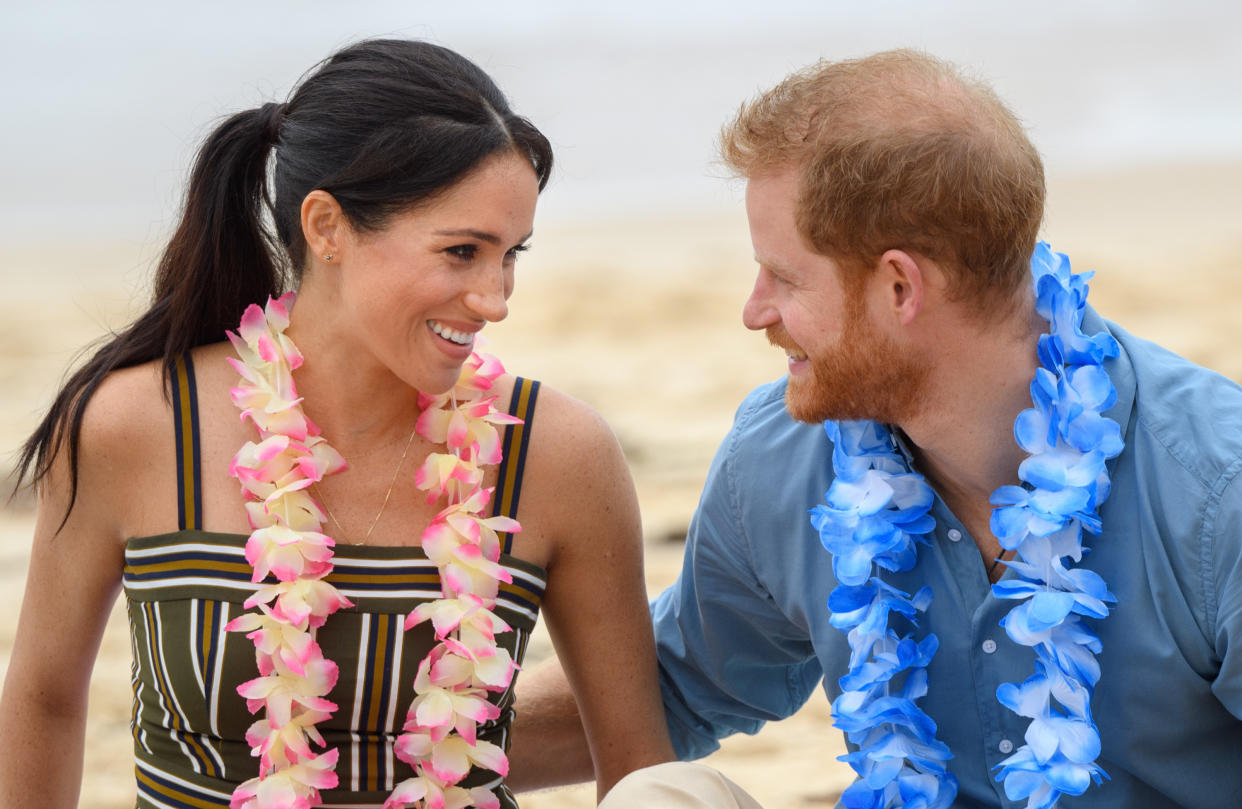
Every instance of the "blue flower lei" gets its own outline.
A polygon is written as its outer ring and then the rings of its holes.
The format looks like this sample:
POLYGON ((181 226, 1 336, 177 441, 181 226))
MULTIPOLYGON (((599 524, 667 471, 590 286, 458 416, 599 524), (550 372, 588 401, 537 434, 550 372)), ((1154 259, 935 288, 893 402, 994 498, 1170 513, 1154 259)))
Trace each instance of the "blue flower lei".
MULTIPOLYGON (((1031 261, 1037 310, 1051 325, 1038 342, 1039 367, 1030 388, 1034 407, 1020 413, 1013 428, 1018 445, 1029 454, 1018 469, 1023 486, 1001 486, 992 496, 991 530, 1005 549, 1017 552, 1007 564, 1018 576, 992 585, 994 596, 1020 602, 999 622, 1013 641, 1035 649, 1035 673, 1021 683, 1004 683, 996 690, 999 702, 1029 720, 1024 745, 995 768, 1010 800, 1027 799, 1027 809, 1051 809, 1063 794, 1079 795, 1108 776, 1095 762, 1100 752, 1100 735, 1091 715, 1090 700, 1099 676, 1100 639, 1082 619, 1106 617, 1116 600, 1097 573, 1066 566, 1083 558, 1082 532, 1100 533, 1098 510, 1111 490, 1106 463, 1124 448, 1119 425, 1102 414, 1115 402, 1116 392, 1101 363, 1119 353, 1116 341, 1105 333, 1087 336, 1080 331, 1091 273, 1072 274, 1068 258, 1040 242, 1031 261)), ((909 470, 885 428, 873 422, 829 422, 823 425, 833 444, 834 479, 822 504, 811 510, 811 521, 829 553, 838 585, 829 596, 830 624, 846 632, 851 651, 848 673, 839 680, 842 692, 832 704, 834 723, 858 749, 841 757, 860 776, 840 798, 847 809, 944 809, 952 804, 959 785, 943 764, 953 755, 936 737, 936 723, 915 704, 927 691, 927 667, 939 643, 933 632, 916 642, 912 632, 900 637, 889 625, 890 613, 898 613, 913 627, 933 598, 929 586, 910 596, 883 582, 875 568, 896 572, 910 570, 935 523, 930 511, 935 495, 922 476, 909 470)))

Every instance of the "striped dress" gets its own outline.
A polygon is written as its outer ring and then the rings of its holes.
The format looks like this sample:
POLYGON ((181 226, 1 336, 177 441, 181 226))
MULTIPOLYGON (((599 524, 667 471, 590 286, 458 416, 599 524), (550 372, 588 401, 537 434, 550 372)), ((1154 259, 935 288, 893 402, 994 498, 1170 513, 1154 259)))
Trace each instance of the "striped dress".
MULTIPOLYGON (((138 808, 200 809, 227 806, 234 787, 257 774, 258 764, 243 736, 254 720, 235 688, 258 675, 253 644, 241 633, 224 631, 225 624, 244 612, 243 602, 257 589, 243 553, 247 536, 201 531, 197 409, 192 365, 179 360, 173 383, 180 499, 178 532, 128 540, 123 578, 132 644, 133 712, 131 722, 136 762, 138 808)), ((325 807, 379 807, 396 784, 415 773, 392 752, 413 695, 413 681, 419 664, 434 643, 429 623, 402 632, 405 617, 415 606, 440 596, 438 572, 419 547, 337 546, 330 582, 355 604, 331 616, 316 636, 326 656, 339 665, 339 680, 328 698, 339 707, 332 717, 318 726, 329 746, 339 749, 339 788, 321 793, 325 807)), ((509 555, 512 537, 503 535, 501 564, 512 574, 512 584, 502 584, 495 612, 514 629, 496 639, 520 663, 533 628, 546 581, 545 570, 509 555)), ((524 462, 539 383, 519 378, 510 411, 527 422, 507 428, 493 513, 516 516, 524 462)), ((480 726, 479 736, 508 750, 514 686, 492 698, 502 710, 499 719, 480 726)), ((518 806, 496 773, 475 770, 463 785, 491 785, 505 808, 518 806)))

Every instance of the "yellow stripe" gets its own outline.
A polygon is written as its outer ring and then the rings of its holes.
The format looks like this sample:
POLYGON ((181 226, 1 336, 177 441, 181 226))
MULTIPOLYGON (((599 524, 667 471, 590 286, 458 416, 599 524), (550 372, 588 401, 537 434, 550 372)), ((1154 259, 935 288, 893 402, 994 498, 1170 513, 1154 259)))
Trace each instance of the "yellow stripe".
MULTIPOLYGON (((216 606, 216 602, 210 599, 202 600, 204 608, 202 612, 202 621, 199 627, 200 669, 204 685, 204 691, 207 692, 210 675, 210 662, 208 658, 211 642, 215 634, 213 628, 216 606)), ((196 609, 200 599, 194 599, 196 609)), ((203 695, 209 697, 209 693, 203 695)))
POLYGON ((154 561, 130 564, 125 566, 123 573, 130 576, 161 572, 172 572, 197 569, 226 573, 244 573, 248 579, 252 569, 246 562, 221 562, 196 559, 165 562, 154 561))
POLYGON ((140 712, 139 691, 141 687, 138 659, 140 654, 137 633, 137 625, 133 610, 133 603, 126 598, 126 610, 130 629, 131 651, 133 659, 131 666, 131 686, 134 696, 131 714, 132 728, 132 734, 136 745, 140 743, 140 712))
POLYGON ((435 583, 438 587, 439 581, 438 573, 434 572, 426 574, 402 575, 398 572, 377 575, 373 574, 339 574, 334 571, 324 579, 334 584, 352 584, 387 583, 391 585, 393 589, 407 589, 400 584, 421 583, 435 583))
POLYGON ((185 506, 185 520, 187 528, 194 528, 197 524, 194 502, 194 480, 196 472, 193 461, 193 422, 191 414, 190 392, 188 376, 183 355, 176 358, 177 380, 180 393, 180 419, 182 439, 183 499, 185 506))
MULTIPOLYGON (((533 380, 523 379, 520 386, 518 405, 515 415, 523 420, 522 424, 513 425, 513 430, 509 444, 506 448, 510 454, 519 452, 523 438, 530 394, 533 384, 533 380)), ((516 457, 508 457, 509 462, 506 469, 506 478, 502 486, 500 504, 497 514, 506 516, 510 515, 513 494, 517 481, 518 465, 516 457)))
MULTIPOLYGON (((376 651, 374 665, 370 675, 366 694, 369 703, 365 726, 368 730, 379 728, 382 688, 388 673, 387 644, 391 633, 392 615, 386 614, 375 615, 375 628, 373 634, 376 651)), ((378 790, 385 788, 379 779, 379 753, 380 743, 374 742, 366 746, 368 782, 363 789, 378 790)))
POLYGON ((499 592, 506 593, 523 599, 531 602, 537 607, 540 603, 542 598, 543 592, 532 588, 521 585, 501 582, 499 586, 499 592))
POLYGON ((166 798, 179 801, 201 809, 220 809, 224 804, 206 801, 189 793, 173 789, 155 781, 141 769, 136 767, 136 775, 137 781, 145 785, 158 794, 166 798))

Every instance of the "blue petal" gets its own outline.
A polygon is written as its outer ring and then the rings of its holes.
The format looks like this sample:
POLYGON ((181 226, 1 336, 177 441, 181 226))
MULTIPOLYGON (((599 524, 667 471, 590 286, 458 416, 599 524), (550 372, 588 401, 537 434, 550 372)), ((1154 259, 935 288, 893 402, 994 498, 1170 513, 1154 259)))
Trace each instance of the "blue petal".
POLYGON ((989 501, 992 505, 1003 506, 1026 504, 1030 497, 1030 493, 1025 489, 1020 486, 1010 485, 1006 485, 997 488, 990 497, 989 501))
POLYGON ((833 571, 839 583, 855 586, 862 585, 869 579, 872 565, 871 556, 864 549, 855 549, 850 552, 844 553, 834 553, 833 558, 833 571))
POLYGON ((1049 425, 1049 420, 1045 414, 1033 409, 1028 409, 1021 412, 1015 421, 1014 427, 1015 439, 1019 446, 1028 453, 1043 452, 1048 447, 1047 436, 1049 425))
POLYGON ((1115 603, 1117 599, 1109 590, 1105 582, 1098 574, 1091 570, 1083 568, 1076 568, 1065 572, 1065 577, 1071 580, 1079 591, 1101 601, 1115 603))
POLYGON ((1092 768, 1067 761, 1058 761, 1048 768, 1045 775, 1048 784, 1055 789, 1070 795, 1081 795, 1090 786, 1092 768))
POLYGON ((992 592, 996 597, 1006 599, 1023 599, 1045 590, 1044 586, 1036 582, 1020 580, 1003 580, 992 585, 992 592))
MULTIPOLYGON (((859 780, 852 784, 843 791, 840 798, 841 804, 846 809, 883 809, 884 805, 883 792, 874 791, 863 781, 859 780)), ((842 761, 847 757, 841 756, 842 761)))
POLYGON ((1054 591, 1044 591, 1033 596, 1030 603, 1029 617, 1030 625, 1038 631, 1060 624, 1070 613, 1074 605, 1074 598, 1072 594, 1054 591))
POLYGON ((1036 718, 1028 726, 1025 736, 1026 741, 1039 764, 1046 764, 1058 750, 1060 740, 1054 728, 1046 721, 1036 718))
POLYGON ((1064 718, 1054 718, 1061 753, 1070 761, 1080 764, 1090 764, 1101 754, 1101 744, 1099 734, 1092 724, 1084 721, 1064 718))

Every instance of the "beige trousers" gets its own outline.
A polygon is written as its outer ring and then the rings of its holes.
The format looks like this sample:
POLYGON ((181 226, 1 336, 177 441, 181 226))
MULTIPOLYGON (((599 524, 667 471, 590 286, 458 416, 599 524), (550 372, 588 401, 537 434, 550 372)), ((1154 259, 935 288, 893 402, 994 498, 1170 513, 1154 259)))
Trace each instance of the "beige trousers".
POLYGON ((605 796, 597 809, 762 809, 761 805, 740 787, 713 768, 700 764, 684 762, 669 762, 633 771, 619 781, 605 796))

